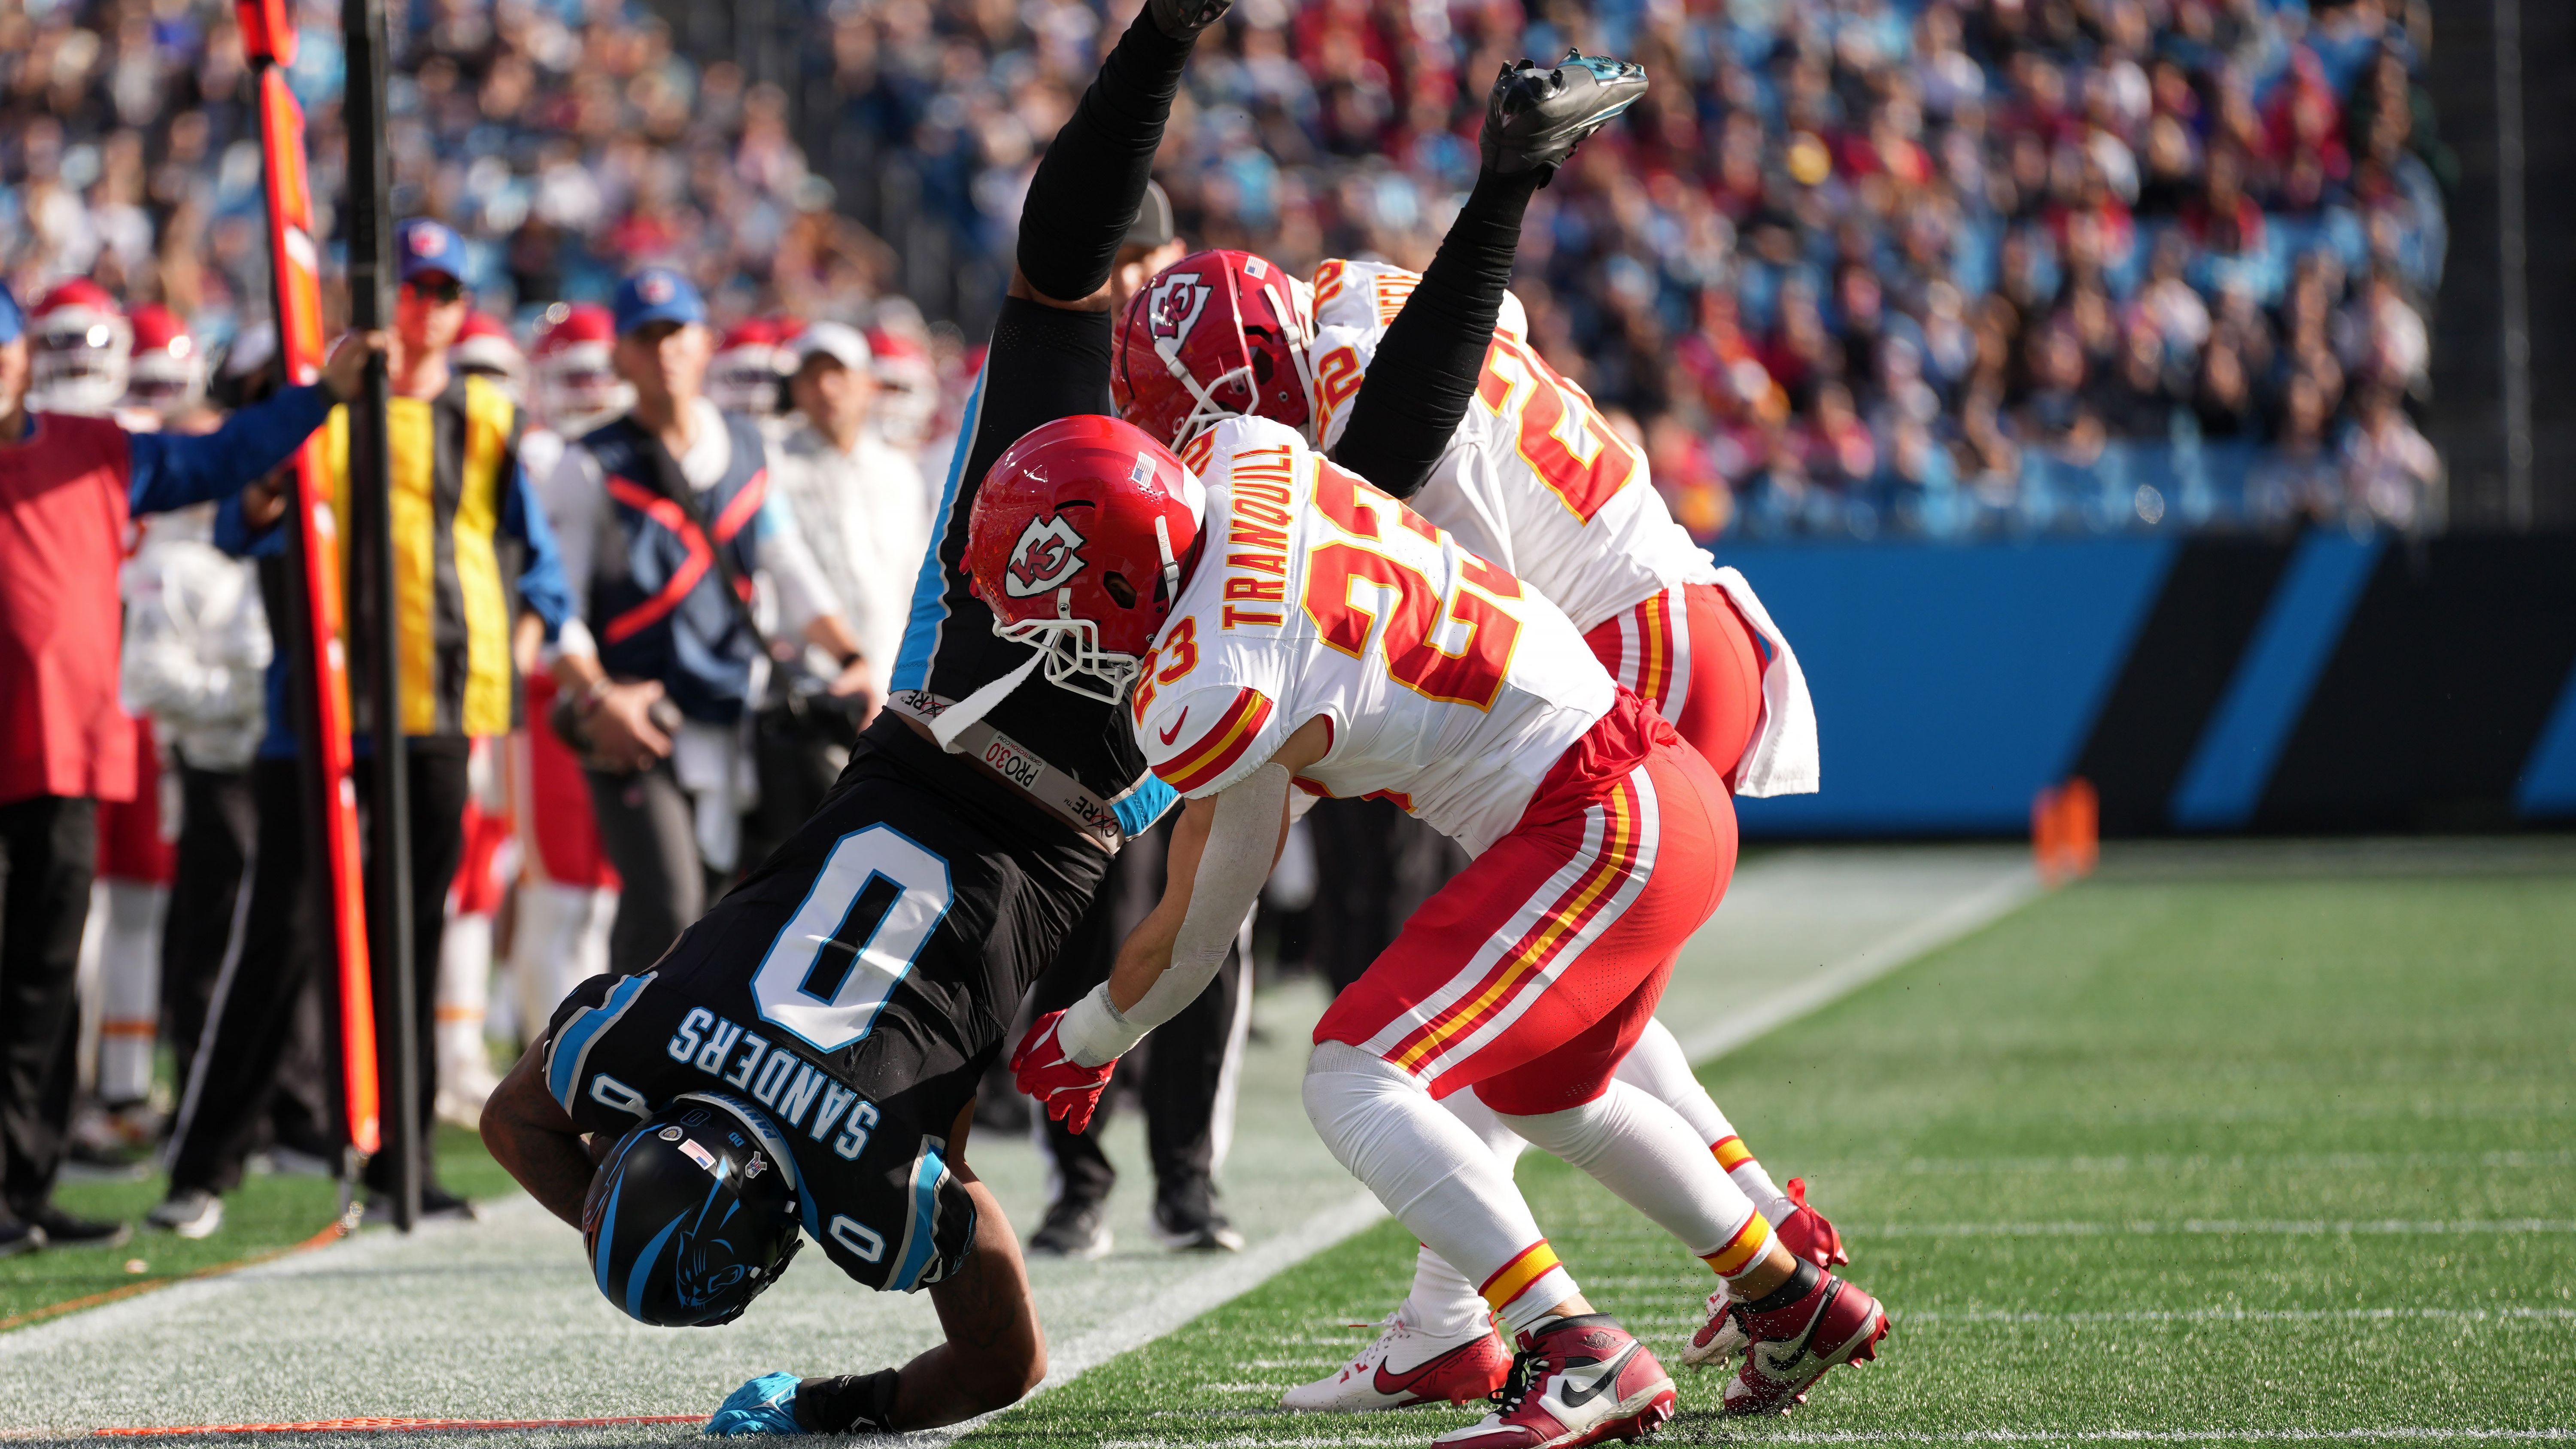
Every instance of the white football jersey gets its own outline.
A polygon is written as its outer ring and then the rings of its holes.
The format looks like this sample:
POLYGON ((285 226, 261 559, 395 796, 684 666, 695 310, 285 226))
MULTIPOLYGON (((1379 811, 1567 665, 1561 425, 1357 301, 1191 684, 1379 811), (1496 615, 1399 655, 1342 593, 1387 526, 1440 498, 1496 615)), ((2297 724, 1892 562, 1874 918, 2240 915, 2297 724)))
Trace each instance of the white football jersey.
POLYGON ((1479 853, 1513 826, 1552 766, 1613 705, 1615 686, 1562 611, 1404 506, 1322 459, 1295 430, 1264 418, 1228 418, 1180 451, 1208 489, 1202 556, 1144 663, 1130 706, 1139 742, 1154 771, 1182 795, 1202 798, 1249 776, 1311 718, 1329 719, 1331 751, 1297 779, 1306 791, 1336 797, 1383 796, 1479 853))
MULTIPOLYGON (((1528 343, 1526 312, 1507 292, 1475 398, 1423 489, 1409 501, 1424 517, 1455 535, 1471 550, 1539 588, 1584 632, 1676 584, 1717 582, 1716 568, 1707 554, 1674 520, 1652 483, 1642 450, 1613 430, 1582 390, 1556 373, 1528 343)), ((1419 280, 1419 275, 1380 263, 1328 259, 1313 278, 1318 436, 1328 449, 1337 443, 1375 348, 1419 280)))

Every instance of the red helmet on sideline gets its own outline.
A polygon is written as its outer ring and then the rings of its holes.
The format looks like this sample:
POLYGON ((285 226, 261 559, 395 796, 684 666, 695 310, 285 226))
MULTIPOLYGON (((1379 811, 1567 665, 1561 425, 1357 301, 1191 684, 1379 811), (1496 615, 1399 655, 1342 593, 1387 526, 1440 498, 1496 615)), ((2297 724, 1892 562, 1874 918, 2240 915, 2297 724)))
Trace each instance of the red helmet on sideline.
POLYGON ((782 334, 777 318, 755 317, 743 320, 724 333, 715 348, 705 385, 706 396, 723 410, 766 416, 779 411, 783 373, 780 366, 782 334))
POLYGON ((1206 498, 1198 481, 1169 450, 1129 423, 1093 414, 1052 421, 1025 434, 992 465, 977 491, 964 558, 977 595, 992 609, 997 636, 1041 648, 1050 682, 1113 705, 1121 699, 1180 591, 1183 569, 1199 538, 1206 498))
POLYGON ((516 339, 499 319, 478 310, 469 311, 451 351, 451 356, 458 369, 471 373, 482 373, 503 383, 516 398, 527 365, 516 339))
POLYGON ((1312 309, 1303 284, 1266 259, 1239 251, 1213 250, 1193 254, 1165 269, 1131 298, 1117 328, 1112 363, 1112 395, 1123 417, 1174 448, 1225 416, 1258 415, 1305 431, 1315 414, 1311 367, 1312 309))
POLYGON ((32 387, 46 409, 104 416, 122 400, 126 388, 133 334, 127 318, 106 291, 87 278, 75 278, 50 289, 37 303, 27 319, 33 340, 32 387))
POLYGON ((614 328, 610 310, 595 303, 556 303, 543 316, 533 342, 536 406, 551 427, 568 434, 580 434, 624 409, 625 386, 614 373, 612 363, 614 328))
POLYGON ((206 380, 205 357, 178 317, 163 305, 148 303, 136 307, 129 318, 132 346, 126 392, 127 405, 147 409, 168 418, 193 406, 203 397, 206 380))

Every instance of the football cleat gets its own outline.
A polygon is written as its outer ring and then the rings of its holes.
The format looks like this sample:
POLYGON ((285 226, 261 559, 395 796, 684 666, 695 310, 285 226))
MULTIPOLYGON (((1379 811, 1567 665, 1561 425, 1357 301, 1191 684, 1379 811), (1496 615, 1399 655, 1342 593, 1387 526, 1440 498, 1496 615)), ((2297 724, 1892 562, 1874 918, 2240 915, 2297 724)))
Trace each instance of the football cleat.
POLYGON ((1805 1399, 1807 1390, 1830 1369, 1843 1364, 1872 1361, 1889 1325, 1884 1311, 1871 1295, 1831 1274, 1822 1272, 1812 1290, 1791 1305, 1758 1314, 1738 1304, 1729 1309, 1750 1341, 1743 1366, 1724 1389, 1723 1407, 1729 1415, 1784 1414, 1805 1399))
POLYGON ((1090 1261, 1106 1257, 1114 1247, 1114 1238, 1105 1220, 1105 1209, 1101 1203, 1066 1196, 1050 1207, 1026 1246, 1030 1255, 1090 1261))
POLYGON ((1823 1269, 1848 1264, 1850 1260, 1838 1233, 1831 1223, 1807 1203, 1804 1178, 1791 1178, 1786 1185, 1786 1195, 1798 1209, 1774 1227, 1774 1235, 1796 1256, 1823 1269))
POLYGON ((1478 1423, 1435 1438, 1435 1449, 1555 1449, 1592 1444, 1611 1438, 1632 1441, 1649 1436, 1673 1415, 1677 1401, 1673 1384, 1650 1351, 1605 1314, 1590 1314, 1556 1320, 1536 1332, 1523 1334, 1504 1386, 1491 1396, 1498 1408, 1478 1423))
POLYGON ((1503 67, 1493 87, 1480 139, 1482 165, 1498 174, 1509 175, 1564 163, 1579 144, 1645 94, 1648 84, 1642 67, 1606 57, 1587 57, 1571 49, 1565 59, 1547 69, 1525 59, 1503 67))
POLYGON ((751 1379, 729 1394, 702 1430, 709 1436, 794 1435, 806 1432, 795 1416, 795 1404, 801 1382, 797 1375, 775 1371, 751 1379))
POLYGON ((1289 1390, 1281 1402, 1286 1409, 1313 1412, 1371 1412, 1444 1402, 1455 1405, 1490 1398, 1505 1386, 1514 1359, 1495 1332, 1483 1326, 1471 1337, 1442 1337, 1390 1320, 1381 1321, 1382 1333, 1336 1373, 1289 1390))
POLYGON ((1734 1302, 1722 1280, 1717 1289, 1708 1295, 1705 1308, 1708 1318, 1682 1349, 1681 1360, 1686 1367, 1704 1369, 1744 1354, 1752 1342, 1733 1312, 1734 1302))

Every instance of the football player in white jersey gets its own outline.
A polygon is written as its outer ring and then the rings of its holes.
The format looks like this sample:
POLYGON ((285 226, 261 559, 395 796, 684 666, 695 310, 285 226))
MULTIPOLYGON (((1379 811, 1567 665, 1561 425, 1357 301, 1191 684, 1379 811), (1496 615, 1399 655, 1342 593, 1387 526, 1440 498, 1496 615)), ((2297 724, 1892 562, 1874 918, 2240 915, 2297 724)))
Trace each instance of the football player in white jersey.
POLYGON ((1277 855, 1292 794, 1386 797, 1461 842, 1475 857, 1324 1015, 1304 1087, 1309 1116, 1334 1153, 1422 1240, 1463 1271, 1520 1347, 1494 1413, 1441 1445, 1523 1449, 1649 1434, 1674 1411, 1674 1389, 1650 1351, 1584 1300, 1494 1153, 1435 1099, 1469 1089, 1514 1132, 1594 1174, 1727 1279, 1754 1356, 1724 1393, 1732 1412, 1779 1411, 1835 1364, 1873 1356, 1886 1319, 1871 1297, 1794 1255, 1669 1106, 1613 1076, 1652 1014, 1679 948, 1716 907, 1736 855, 1732 807, 1722 776, 1636 695, 1611 680, 1565 615, 1537 593, 1265 418, 1226 418, 1182 450, 1199 525, 1180 538, 1162 511, 1173 455, 1129 424, 1078 417, 1033 430, 994 465, 976 502, 966 560, 1003 637, 1046 645, 1050 676, 1123 687, 1138 743, 1158 776, 1189 801, 1171 847, 1171 887, 1097 991, 1035 1023, 1013 1058, 1020 1087, 1081 1129, 1117 1057, 1205 986, 1277 855))
MULTIPOLYGON (((1656 706, 1723 773, 1732 792, 1763 796, 1816 789, 1815 721, 1795 656, 1739 572, 1719 568, 1670 516, 1641 455, 1528 341, 1525 312, 1506 290, 1523 207, 1552 163, 1510 172, 1495 164, 1509 144, 1506 117, 1489 118, 1487 165, 1427 277, 1364 261, 1327 260, 1308 287, 1262 258, 1228 250, 1197 253, 1162 272, 1123 316, 1113 377, 1125 416, 1165 441, 1183 438, 1219 416, 1251 413, 1288 424, 1559 605, 1612 676, 1656 706)), ((1298 1409, 1363 1411, 1460 1398, 1493 1388, 1510 1362, 1471 1283, 1426 1246, 1411 1291, 1374 1340, 1337 1372, 1291 1390, 1284 1403, 1298 1409)), ((1824 1268, 1847 1260, 1833 1226, 1806 1204, 1801 1180, 1778 1187, 1695 1077, 1678 1042, 1662 1024, 1649 1022, 1619 1074, 1677 1110, 1795 1252, 1824 1268)), ((1746 1340, 1724 1322, 1722 1292, 1711 1300, 1714 1327, 1684 1349, 1684 1361, 1706 1367, 1742 1351, 1746 1340)), ((1450 1097, 1450 1106, 1508 1162, 1523 1141, 1467 1098, 1450 1097)))

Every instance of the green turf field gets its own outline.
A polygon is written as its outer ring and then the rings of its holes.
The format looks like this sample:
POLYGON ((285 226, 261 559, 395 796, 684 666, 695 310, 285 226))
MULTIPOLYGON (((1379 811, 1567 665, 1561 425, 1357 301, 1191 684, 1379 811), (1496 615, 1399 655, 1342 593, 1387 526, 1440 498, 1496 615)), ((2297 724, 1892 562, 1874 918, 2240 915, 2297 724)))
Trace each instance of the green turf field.
MULTIPOLYGON (((0 1261, 0 1322, 15 1326, 43 1318, 64 1305, 118 1295, 289 1250, 331 1227, 339 1211, 339 1189, 333 1180, 308 1176, 252 1175, 227 1199, 224 1226, 205 1239, 191 1241, 140 1228, 142 1216, 164 1197, 167 1179, 158 1173, 131 1180, 75 1179, 61 1183, 55 1200, 69 1212, 136 1224, 135 1236, 120 1248, 38 1252, 0 1261)), ((441 1179, 454 1190, 480 1200, 516 1190, 473 1133, 442 1124, 438 1142, 441 1179)))
MULTIPOLYGON (((1854 1251, 1849 1275, 1881 1296, 1896 1320, 1876 1368, 1831 1374, 1794 1418, 1743 1426, 1715 1418, 1716 1379, 1686 1376, 1672 1439, 2253 1438, 2576 1437, 2576 884, 2567 875, 2286 879, 2230 870, 2197 879, 2163 859, 2151 878, 2106 877, 2059 893, 1715 1064, 1704 1078, 1777 1174, 1803 1173, 1854 1251)), ((970 1437, 976 1445, 1415 1444, 1469 1417, 1430 1409, 1368 1418, 1293 1417, 1274 1408, 1280 1390, 1337 1365, 1409 1281, 1412 1239, 1387 1223, 1196 1322, 995 1420, 970 1437)), ((1584 1288, 1663 1351, 1694 1327, 1706 1272, 1589 1180, 1533 1154, 1520 1180, 1584 1288)))

